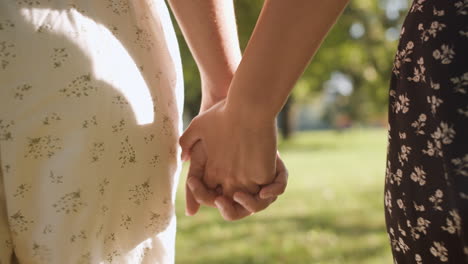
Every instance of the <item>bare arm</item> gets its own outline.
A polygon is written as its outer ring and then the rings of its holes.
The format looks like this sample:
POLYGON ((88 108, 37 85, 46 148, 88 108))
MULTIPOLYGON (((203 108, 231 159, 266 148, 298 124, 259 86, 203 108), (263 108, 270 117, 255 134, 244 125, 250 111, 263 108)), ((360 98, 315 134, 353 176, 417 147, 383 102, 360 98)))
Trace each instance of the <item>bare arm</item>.
MULTIPOLYGON (((229 87, 235 72, 241 59, 241 54, 238 41, 233 2, 228 0, 170 0, 170 4, 200 71, 202 83, 202 97, 201 112, 205 111, 227 96, 229 87)), ((201 203, 205 205, 214 206, 215 195, 208 199, 195 199, 191 191, 186 183, 186 213, 191 215, 196 213, 201 203)), ((205 178, 204 160, 201 149, 191 157, 190 171, 187 182, 191 178, 205 178)), ((278 181, 267 187, 273 191, 286 185, 281 183, 288 176, 284 165, 278 173, 280 176, 278 181)), ((271 203, 275 197, 264 200, 258 200, 252 203, 258 206, 265 205, 271 203)), ((201 181, 198 186, 204 189, 204 185, 201 181)), ((255 198, 246 195, 246 200, 255 198)), ((208 189, 204 193, 208 196, 208 189)), ((273 195, 277 192, 272 191, 273 195)))
POLYGON ((241 114, 251 118, 253 114, 257 114, 261 118, 273 119, 280 110, 294 85, 317 50, 330 29, 347 4, 348 0, 295 0, 291 1, 277 0, 266 0, 254 31, 247 47, 244 53, 244 57, 232 82, 228 97, 227 108, 233 108, 237 112, 241 110, 246 111, 241 114), (241 109, 235 107, 240 104, 246 106, 241 109))
POLYGON ((246 192, 255 193, 256 187, 275 182, 276 144, 275 118, 296 82, 319 47, 322 41, 346 5, 349 0, 266 0, 253 34, 229 89, 227 99, 196 118, 181 138, 181 146, 186 154, 196 142, 201 141, 207 158, 205 170, 205 182, 212 186, 221 185, 223 189, 223 196, 218 197, 215 202, 225 219, 232 220, 240 219, 252 213, 263 209, 273 201, 255 204, 260 198, 267 199, 281 193, 285 186, 284 182, 275 190, 262 188, 255 199, 245 196, 246 192))
POLYGON ((169 2, 194 58, 200 71, 202 83, 202 109, 207 108, 222 99, 226 97, 230 83, 241 59, 241 55, 237 32, 233 2, 228 0, 170 0, 169 2))

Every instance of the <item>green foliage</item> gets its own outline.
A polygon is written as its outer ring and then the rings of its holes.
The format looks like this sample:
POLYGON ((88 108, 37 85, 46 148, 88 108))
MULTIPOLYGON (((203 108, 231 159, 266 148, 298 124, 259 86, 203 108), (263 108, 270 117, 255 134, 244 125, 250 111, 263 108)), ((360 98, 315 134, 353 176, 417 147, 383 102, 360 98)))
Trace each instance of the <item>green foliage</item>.
POLYGON ((235 264, 271 264, 284 263, 307 264, 311 263, 326 264, 374 264, 391 263, 391 253, 384 223, 383 192, 385 159, 386 131, 380 130, 354 130, 341 133, 330 131, 299 133, 292 139, 280 144, 281 154, 289 169, 290 177, 287 190, 270 208, 242 221, 234 222, 224 222, 214 208, 203 208, 199 214, 193 217, 184 216, 184 182, 186 167, 180 184, 177 199, 178 231, 176 247, 176 264, 208 264, 212 263, 235 264))
MULTIPOLYGON (((401 19, 390 20, 386 17, 385 12, 380 6, 388 0, 352 0, 326 39, 302 77, 293 93, 297 102, 305 101, 320 94, 323 89, 323 83, 329 79, 332 72, 337 71, 345 73, 352 79, 355 89, 349 100, 349 115, 356 120, 366 120, 376 115, 382 115, 386 110, 387 93, 393 58, 396 50, 397 42, 387 40, 385 36, 386 29, 393 27, 399 30, 401 19), (349 31, 353 23, 360 23, 364 26, 365 34, 356 40, 350 36, 349 31)), ((200 83, 198 71, 179 30, 178 36, 180 41, 183 60, 186 91, 186 108, 191 115, 197 114, 200 97, 200 83)), ((235 0, 238 28, 241 47, 245 48, 252 32, 263 4, 263 0, 235 0)))
POLYGON ((385 36, 386 30, 391 27, 399 28, 400 20, 390 20, 386 17, 385 12, 379 5, 379 1, 364 0, 350 1, 350 3, 325 40, 322 46, 305 72, 302 78, 308 81, 310 91, 319 91, 323 89, 323 84, 330 76, 333 71, 339 71, 347 75, 352 79, 354 86, 354 91, 349 100, 349 113, 352 119, 359 120, 366 120, 376 115, 380 115, 386 111, 387 94, 393 59, 396 50, 397 42, 387 40, 385 36), (362 24, 365 30, 365 34, 357 39, 352 38, 349 31, 354 22, 362 24))

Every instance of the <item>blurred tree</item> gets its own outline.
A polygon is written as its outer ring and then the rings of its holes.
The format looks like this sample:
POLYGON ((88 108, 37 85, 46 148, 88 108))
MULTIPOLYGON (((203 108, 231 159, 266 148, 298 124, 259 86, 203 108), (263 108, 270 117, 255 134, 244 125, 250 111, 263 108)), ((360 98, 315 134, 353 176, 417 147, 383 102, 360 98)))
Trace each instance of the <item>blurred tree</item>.
MULTIPOLYGON (((337 71, 346 74, 351 79, 354 89, 347 102, 349 111, 348 116, 353 120, 365 122, 377 117, 382 117, 387 108, 387 94, 393 59, 396 49, 400 26, 402 19, 401 15, 407 4, 407 0, 352 0, 342 16, 327 37, 322 46, 302 76, 291 96, 295 98, 294 102, 303 102, 313 97, 319 96, 323 88, 323 84, 330 79, 332 73, 337 71)), ((200 83, 199 74, 194 61, 182 36, 178 30, 184 69, 186 91, 185 108, 189 115, 195 116, 198 112, 200 97, 200 83)), ((242 49, 246 46, 254 27, 264 0, 235 0, 239 37, 242 49)), ((282 114, 284 122, 280 122, 284 136, 291 135, 289 112, 291 108, 289 103, 282 114)))

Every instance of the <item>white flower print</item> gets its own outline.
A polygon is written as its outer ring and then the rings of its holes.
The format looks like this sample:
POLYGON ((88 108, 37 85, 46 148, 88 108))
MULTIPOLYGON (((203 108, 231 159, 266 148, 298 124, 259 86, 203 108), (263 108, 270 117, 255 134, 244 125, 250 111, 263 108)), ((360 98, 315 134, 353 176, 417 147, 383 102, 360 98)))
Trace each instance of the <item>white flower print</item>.
POLYGON ((443 44, 440 49, 441 50, 437 49, 433 51, 433 55, 434 59, 439 60, 440 60, 442 64, 450 64, 454 58, 455 56, 455 52, 452 48, 445 44, 443 44))
POLYGON ((395 233, 393 229, 394 228, 390 228, 391 244, 395 251, 405 253, 410 250, 409 246, 406 244, 404 240, 400 237, 398 239, 395 237, 395 233))
POLYGON ((407 77, 408 80, 411 81, 418 83, 421 82, 426 82, 426 78, 425 75, 426 69, 424 63, 424 59, 425 58, 421 57, 417 60, 418 67, 414 67, 413 76, 414 77, 407 77))
POLYGON ((390 215, 391 215, 392 209, 392 200, 390 191, 387 191, 385 194, 384 200, 386 209, 387 209, 390 215))
POLYGON ((441 204, 443 201, 443 192, 439 189, 437 189, 433 195, 429 197, 429 201, 433 203, 433 208, 438 211, 443 211, 442 206, 441 208, 441 204))
POLYGON ((422 167, 415 166, 414 168, 414 172, 411 173, 410 178, 415 182, 419 183, 420 187, 421 186, 425 185, 426 181, 426 173, 423 169, 422 167))
POLYGON ((454 138, 456 133, 452 126, 448 127, 450 126, 446 123, 442 121, 440 125, 433 134, 430 135, 435 139, 441 139, 444 145, 451 144, 453 139, 454 138))
POLYGON ((435 90, 439 90, 440 88, 440 84, 438 83, 434 83, 431 79, 430 84, 431 88, 435 90))
POLYGON ((416 264, 423 264, 422 259, 422 258, 419 254, 415 254, 415 258, 416 264))
POLYGON ((457 211, 458 210, 450 210, 449 213, 451 217, 452 218, 448 217, 446 219, 446 225, 448 226, 442 226, 441 228, 451 234, 455 234, 456 232, 459 236, 460 235, 461 229, 461 218, 457 211))
POLYGON ((468 82, 468 72, 465 73, 459 77, 455 77, 450 79, 450 81, 454 84, 454 88, 453 88, 456 93, 467 94, 468 82))
POLYGON ((468 154, 467 154, 462 158, 456 158, 451 160, 451 162, 455 167, 454 172, 455 170, 455 174, 468 177, 468 154))
POLYGON ((425 135, 425 133, 423 129, 424 128, 426 124, 427 117, 424 113, 420 114, 418 120, 415 121, 410 125, 416 129, 415 131, 416 135, 425 135))
POLYGON ((406 205, 405 207, 404 203, 402 199, 397 199, 397 203, 398 207, 404 211, 406 211, 406 205))
POLYGON ((430 249, 431 254, 436 257, 438 257, 441 262, 447 262, 448 260, 448 250, 447 250, 442 242, 438 242, 434 241, 433 244, 433 245, 430 249))
POLYGON ((466 31, 460 30, 459 33, 460 35, 468 38, 468 30, 466 31))
POLYGON ((390 182, 388 183, 393 184, 396 182, 398 186, 399 186, 402 180, 403 174, 402 170, 401 169, 397 169, 396 173, 391 172, 391 164, 389 160, 387 164, 386 175, 386 182, 390 182))
POLYGON ((394 174, 394 179, 397 183, 399 186, 402 180, 403 173, 401 169, 397 169, 396 174, 394 174))
POLYGON ((418 26, 418 30, 421 31, 422 31, 421 36, 421 40, 424 42, 428 41, 430 37, 434 37, 433 38, 437 37, 437 33, 441 31, 445 28, 446 28, 446 25, 438 22, 439 21, 433 21, 430 26, 429 28, 425 29, 423 24, 421 22, 418 26))
MULTIPOLYGON (((408 112, 409 111, 410 101, 406 94, 402 95, 399 95, 398 98, 399 99, 395 101, 392 106, 394 112, 396 113, 400 113, 400 112, 404 114, 408 112)), ((393 96, 395 96, 394 93, 393 96)))
POLYGON ((423 153, 429 156, 442 157, 443 155, 442 146, 441 142, 436 140, 437 141, 431 142, 432 141, 427 141, 427 149, 425 149, 424 148, 423 153))
POLYGON ((406 231, 405 230, 401 228, 400 224, 398 224, 398 230, 403 237, 406 237, 406 231))
POLYGON ((414 1, 412 6, 410 10, 411 13, 418 11, 418 12, 422 12, 423 6, 424 8, 424 2, 427 0, 418 0, 414 1))
POLYGON ((417 203, 413 201, 413 204, 416 211, 420 212, 424 212, 425 210, 425 209, 424 205, 417 205, 417 203))
POLYGON ((411 41, 409 41, 406 45, 404 49, 400 51, 397 51, 394 62, 392 72, 397 76, 399 76, 401 66, 405 63, 410 62, 412 61, 410 57, 409 56, 413 53, 414 43, 411 41))
POLYGON ((466 110, 461 108, 457 109, 457 112, 462 115, 466 117, 468 117, 468 107, 467 105, 466 110))
POLYGON ((431 106, 431 112, 432 114, 436 114, 437 112, 437 107, 439 107, 443 102, 443 100, 434 96, 427 96, 427 101, 431 106))
POLYGON ((468 200, 468 194, 461 192, 459 194, 460 198, 465 199, 463 200, 468 200))
POLYGON ((462 15, 467 15, 468 13, 468 0, 465 0, 461 1, 457 1, 455 4, 456 9, 457 7, 457 14, 462 15))
POLYGON ((428 220, 421 217, 419 217, 416 222, 416 225, 417 226, 413 227, 410 221, 408 219, 407 221, 407 225, 410 229, 411 233, 411 236, 416 240, 420 238, 422 233, 423 234, 426 235, 427 233, 427 229, 429 226, 431 222, 428 220))
POLYGON ((451 144, 454 138, 456 133, 452 126, 450 126, 446 123, 445 122, 441 122, 440 126, 437 128, 435 132, 431 134, 432 139, 433 137, 433 142, 429 141, 427 141, 427 148, 422 151, 425 154, 429 156, 443 157, 443 155, 442 144, 446 145, 451 144))
POLYGON ((404 145, 401 146, 401 150, 398 154, 398 159, 402 167, 403 165, 404 167, 404 163, 408 161, 408 156, 411 152, 412 148, 408 146, 404 145))
POLYGON ((443 10, 437 10, 434 6, 433 9, 433 15, 436 16, 443 16, 445 15, 445 11, 443 10))

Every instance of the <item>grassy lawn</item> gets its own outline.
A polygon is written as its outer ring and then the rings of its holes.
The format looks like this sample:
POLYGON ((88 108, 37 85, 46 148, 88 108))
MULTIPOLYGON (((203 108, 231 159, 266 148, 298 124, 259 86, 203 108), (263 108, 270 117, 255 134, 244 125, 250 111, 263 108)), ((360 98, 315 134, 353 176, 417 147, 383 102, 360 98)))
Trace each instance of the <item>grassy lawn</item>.
POLYGON ((386 131, 377 129, 375 130, 353 130, 341 133, 330 131, 299 133, 290 141, 280 144, 281 154, 289 169, 290 177, 286 193, 265 211, 238 222, 224 222, 215 209, 205 208, 195 217, 184 216, 184 198, 183 185, 185 173, 181 178, 177 204, 178 222, 178 231, 176 251, 176 263, 181 264, 199 263, 204 264, 276 263, 371 264, 392 264, 390 250, 384 224, 383 203, 383 192, 386 145, 386 131))

